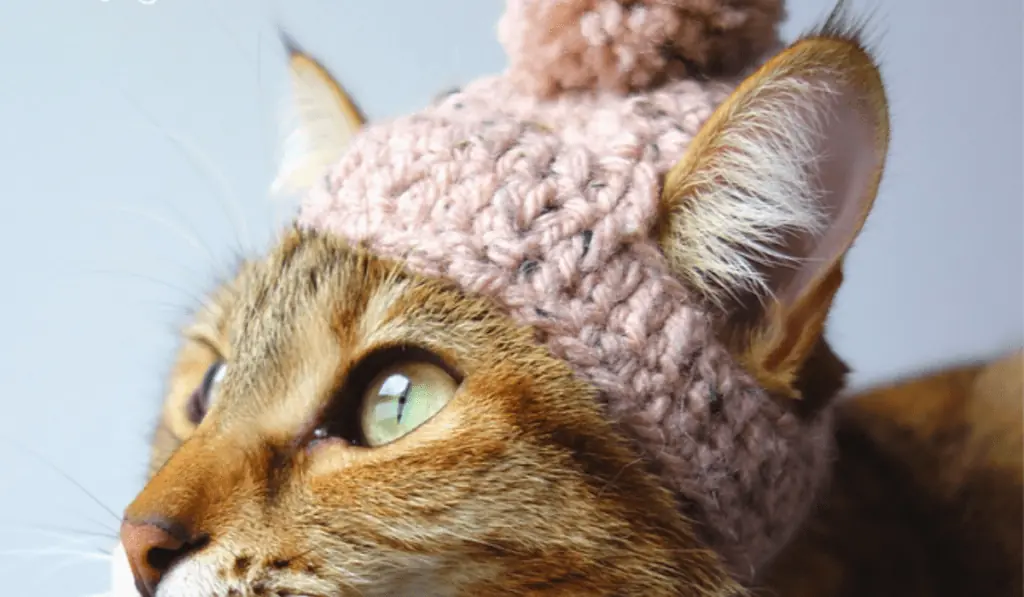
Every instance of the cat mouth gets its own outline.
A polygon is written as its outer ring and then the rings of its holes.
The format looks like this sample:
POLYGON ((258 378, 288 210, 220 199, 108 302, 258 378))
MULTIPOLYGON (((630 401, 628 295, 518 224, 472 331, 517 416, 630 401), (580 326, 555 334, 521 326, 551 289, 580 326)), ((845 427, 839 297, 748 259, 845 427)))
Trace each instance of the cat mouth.
MULTIPOLYGON (((239 587, 231 588, 212 580, 208 577, 209 571, 201 572, 202 565, 186 565, 190 570, 183 571, 182 578, 174 579, 168 578, 172 586, 161 586, 154 597, 210 597, 226 595, 255 595, 264 593, 250 589, 242 593, 237 593, 239 587)), ((128 557, 122 544, 118 542, 111 551, 110 589, 102 594, 106 597, 148 597, 137 588, 135 577, 131 569, 128 557)), ((278 588, 271 595, 289 595, 293 597, 318 597, 321 593, 311 593, 299 591, 284 591, 278 588)), ((359 596, 361 592, 330 593, 338 597, 359 596)), ((430 597, 427 593, 418 592, 412 593, 418 597, 430 597)))

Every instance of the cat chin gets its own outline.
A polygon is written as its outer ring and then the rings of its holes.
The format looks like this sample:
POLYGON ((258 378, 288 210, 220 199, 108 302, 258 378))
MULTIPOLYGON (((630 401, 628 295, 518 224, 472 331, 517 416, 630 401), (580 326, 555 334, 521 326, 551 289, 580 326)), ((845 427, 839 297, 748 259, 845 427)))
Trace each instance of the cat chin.
MULTIPOLYGON (((211 568, 195 560, 191 560, 175 568, 162 582, 156 597, 194 597, 198 595, 225 595, 228 588, 211 573, 211 568)), ((107 597, 142 597, 135 587, 134 578, 123 545, 119 542, 111 552, 111 590, 103 595, 107 597)), ((298 593, 294 593, 295 597, 307 597, 298 593)))
MULTIPOLYGON (((198 595, 225 595, 228 588, 213 572, 213 568, 196 559, 190 559, 174 569, 162 582, 156 597, 194 597, 198 595)), ((358 594, 370 597, 449 597, 455 593, 452 588, 440 588, 443 584, 429 581, 430 588, 425 588, 422 575, 414 577, 397 581, 382 593, 365 588, 358 594)), ((119 541, 111 551, 111 588, 109 592, 103 593, 104 597, 142 597, 135 587, 134 577, 123 546, 119 541)), ((297 597, 308 597, 300 593, 288 593, 297 597)))
POLYGON ((111 553, 111 586, 110 597, 141 597, 135 587, 134 580, 127 557, 122 544, 119 541, 111 553))

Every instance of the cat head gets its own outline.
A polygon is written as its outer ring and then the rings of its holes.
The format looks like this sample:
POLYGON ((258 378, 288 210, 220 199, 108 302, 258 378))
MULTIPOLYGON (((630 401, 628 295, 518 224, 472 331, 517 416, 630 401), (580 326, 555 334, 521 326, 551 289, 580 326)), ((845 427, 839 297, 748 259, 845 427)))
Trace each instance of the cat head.
MULTIPOLYGON (((694 79, 692 61, 664 59, 661 72, 632 69, 625 50, 609 53, 598 42, 618 25, 638 31, 659 3, 608 3, 578 16, 580 36, 555 47, 581 46, 580 72, 533 72, 513 53, 517 18, 555 19, 542 2, 512 2, 502 29, 514 65, 503 75, 479 80, 412 115, 368 126, 342 88, 318 62, 290 43, 291 68, 302 125, 276 186, 305 193, 295 225, 264 258, 250 260, 200 309, 183 339, 156 434, 149 482, 126 511, 121 539, 139 588, 161 597, 184 595, 734 595, 791 535, 822 485, 829 457, 830 401, 846 372, 823 338, 825 320, 841 279, 842 263, 875 199, 887 151, 888 116, 883 85, 872 57, 838 10, 829 21, 739 78, 694 79), (607 75, 609 55, 622 66, 607 75)), ((541 51, 541 41, 517 46, 541 51)))

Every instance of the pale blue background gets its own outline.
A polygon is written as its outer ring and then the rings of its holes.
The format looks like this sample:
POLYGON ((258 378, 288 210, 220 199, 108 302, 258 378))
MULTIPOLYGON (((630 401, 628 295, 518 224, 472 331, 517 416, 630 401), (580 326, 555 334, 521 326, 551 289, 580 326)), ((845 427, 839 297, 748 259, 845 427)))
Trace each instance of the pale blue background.
MULTIPOLYGON (((0 583, 11 595, 76 597, 106 590, 107 564, 63 554, 11 554, 8 550, 36 550, 61 545, 61 538, 25 530, 33 525, 113 530, 115 521, 32 451, 89 488, 114 511, 120 511, 138 488, 146 459, 146 443, 183 308, 225 271, 240 243, 263 247, 284 207, 273 208, 265 192, 272 174, 275 111, 283 98, 283 56, 273 31, 277 21, 334 70, 373 118, 415 109, 443 89, 504 66, 492 29, 502 5, 499 1, 196 0, 1 0, 0 5, 0 171, 2 175, 0 359, 0 583), (208 246, 212 258, 173 228, 184 228, 208 246)), ((1022 122, 1021 3, 1017 0, 902 0, 853 5, 879 7, 884 68, 891 92, 894 133, 889 171, 876 210, 849 261, 847 279, 829 332, 839 352, 855 367, 858 386, 963 358, 991 355, 1022 342, 1022 122)), ((788 34, 804 28, 829 10, 828 0, 791 1, 788 34)), ((108 546, 98 539, 70 550, 108 546)))

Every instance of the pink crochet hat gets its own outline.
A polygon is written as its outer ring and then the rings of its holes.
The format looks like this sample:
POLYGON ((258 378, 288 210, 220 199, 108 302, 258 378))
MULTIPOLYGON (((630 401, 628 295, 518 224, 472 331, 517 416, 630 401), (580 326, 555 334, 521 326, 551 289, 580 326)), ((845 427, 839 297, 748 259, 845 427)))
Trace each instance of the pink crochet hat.
POLYGON ((367 127, 354 136, 322 182, 310 191, 300 207, 299 225, 331 231, 382 256, 403 260, 411 271, 452 280, 467 291, 491 296, 601 392, 609 417, 631 438, 678 498, 684 513, 699 523, 703 539, 724 557, 738 576, 748 578, 787 541, 804 518, 826 477, 831 433, 830 411, 803 417, 784 401, 774 400, 738 363, 715 335, 709 309, 695 288, 673 274, 654 233, 663 181, 710 115, 752 68, 779 47, 775 28, 783 15, 782 0, 641 0, 510 0, 498 30, 511 62, 504 74, 479 79, 419 112, 367 127))

